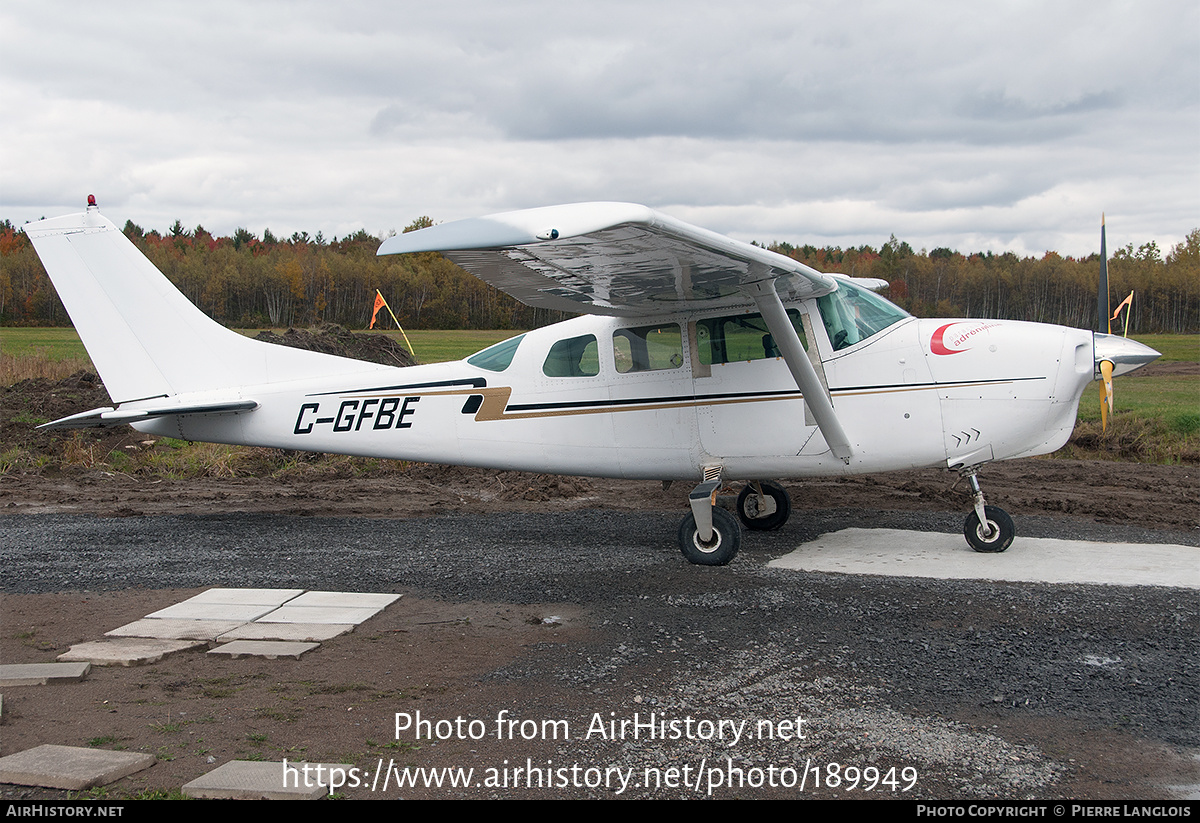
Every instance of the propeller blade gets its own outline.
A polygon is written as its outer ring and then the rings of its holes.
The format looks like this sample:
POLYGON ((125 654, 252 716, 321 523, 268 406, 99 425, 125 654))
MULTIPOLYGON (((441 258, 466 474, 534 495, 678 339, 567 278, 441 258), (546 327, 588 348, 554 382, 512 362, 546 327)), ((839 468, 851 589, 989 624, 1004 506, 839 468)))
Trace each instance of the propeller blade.
POLYGON ((1102 383, 1100 388, 1101 402, 1102 431, 1106 431, 1108 417, 1113 411, 1113 385, 1112 381, 1114 365, 1110 360, 1104 360, 1099 364, 1102 376, 1102 383))
POLYGON ((1110 306, 1108 280, 1107 259, 1104 215, 1102 213, 1102 219, 1100 261, 1100 269, 1098 287, 1097 331, 1106 334, 1111 334, 1110 306))

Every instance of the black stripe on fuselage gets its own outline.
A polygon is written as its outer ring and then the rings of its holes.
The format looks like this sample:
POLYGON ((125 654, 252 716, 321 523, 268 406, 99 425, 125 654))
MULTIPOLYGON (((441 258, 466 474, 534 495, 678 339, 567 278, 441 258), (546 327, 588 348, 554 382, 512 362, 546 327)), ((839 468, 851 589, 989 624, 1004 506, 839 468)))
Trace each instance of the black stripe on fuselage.
POLYGON ((487 380, 482 377, 472 378, 409 384, 346 389, 315 393, 304 395, 311 397, 348 394, 353 393, 389 391, 402 392, 423 389, 465 386, 476 388, 487 388, 487 380))
MULTIPOLYGON (((512 413, 562 410, 597 409, 686 403, 699 404, 738 401, 803 399, 799 389, 775 391, 714 393, 600 400, 513 404, 507 405, 505 411, 512 413)), ((883 384, 839 387, 831 390, 832 396, 877 392, 881 393, 936 389, 948 389, 990 384, 1024 382, 1048 379, 1043 376, 946 382, 883 384)), ((410 392, 431 389, 458 387, 487 388, 486 378, 477 377, 442 381, 346 389, 308 394, 309 397, 354 394, 369 392, 410 392)))
MULTIPOLYGON (((717 402, 731 400, 774 399, 803 399, 800 390, 782 390, 771 392, 740 392, 646 397, 629 399, 510 404, 506 408, 506 412, 521 412, 631 406, 659 404, 717 402)), ((959 388, 967 386, 1042 380, 1046 377, 1027 377, 938 383, 869 385, 831 389, 831 394, 836 395, 871 392, 889 392, 913 390, 959 388)))

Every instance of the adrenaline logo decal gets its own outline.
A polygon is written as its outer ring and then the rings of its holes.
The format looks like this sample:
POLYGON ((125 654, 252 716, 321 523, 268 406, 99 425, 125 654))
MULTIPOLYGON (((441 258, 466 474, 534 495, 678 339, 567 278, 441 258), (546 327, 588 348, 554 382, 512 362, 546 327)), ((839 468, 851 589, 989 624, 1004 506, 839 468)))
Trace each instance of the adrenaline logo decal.
POLYGON ((990 328, 1001 326, 1001 323, 977 323, 970 326, 967 330, 960 332, 955 332, 947 344, 946 339, 947 330, 956 325, 967 325, 959 321, 940 326, 932 335, 930 341, 930 349, 934 355, 951 355, 961 353, 968 350, 967 348, 950 348, 950 346, 961 346, 976 335, 990 328))

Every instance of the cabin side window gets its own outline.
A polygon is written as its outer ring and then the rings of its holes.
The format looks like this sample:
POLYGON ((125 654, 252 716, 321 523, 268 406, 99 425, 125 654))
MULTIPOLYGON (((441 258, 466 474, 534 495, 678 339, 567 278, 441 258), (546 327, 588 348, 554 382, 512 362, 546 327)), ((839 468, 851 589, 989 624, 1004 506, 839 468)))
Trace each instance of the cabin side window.
POLYGON ((679 368, 683 363, 682 332, 679 324, 662 325, 620 329, 613 333, 613 352, 617 371, 621 374, 679 368))
POLYGON ((551 348, 543 364, 543 373, 550 377, 585 377, 594 376, 599 373, 598 344, 596 336, 591 334, 557 341, 551 348))
POLYGON ((525 335, 519 335, 487 348, 467 358, 467 362, 474 366, 496 372, 502 372, 510 365, 518 347, 525 335))
MULTIPOLYGON (((761 314, 741 314, 730 316, 708 318, 696 321, 696 333, 699 357, 701 365, 710 365, 781 357, 778 347, 761 314)), ((790 308, 787 313, 803 347, 807 350, 807 342, 799 311, 790 308)))

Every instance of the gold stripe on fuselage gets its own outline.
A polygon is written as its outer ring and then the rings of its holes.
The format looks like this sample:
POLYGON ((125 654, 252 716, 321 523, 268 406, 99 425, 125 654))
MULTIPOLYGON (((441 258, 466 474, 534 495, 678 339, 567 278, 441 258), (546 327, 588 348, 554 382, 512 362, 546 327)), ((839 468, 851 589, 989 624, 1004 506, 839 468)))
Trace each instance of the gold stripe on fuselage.
MULTIPOLYGON (((563 408, 509 412, 508 407, 512 392, 509 386, 429 391, 342 394, 349 398, 392 397, 481 396, 483 400, 474 415, 475 422, 544 418, 575 415, 606 414, 621 412, 765 402, 804 400, 799 392, 771 396, 695 398, 683 400, 649 401, 633 404, 609 404, 578 408, 563 408)), ((959 387, 951 384, 929 384, 917 386, 902 386, 848 390, 834 390, 833 397, 839 397, 924 391, 959 387)), ((970 384, 974 386, 1003 385, 1013 380, 997 380, 970 384)))

